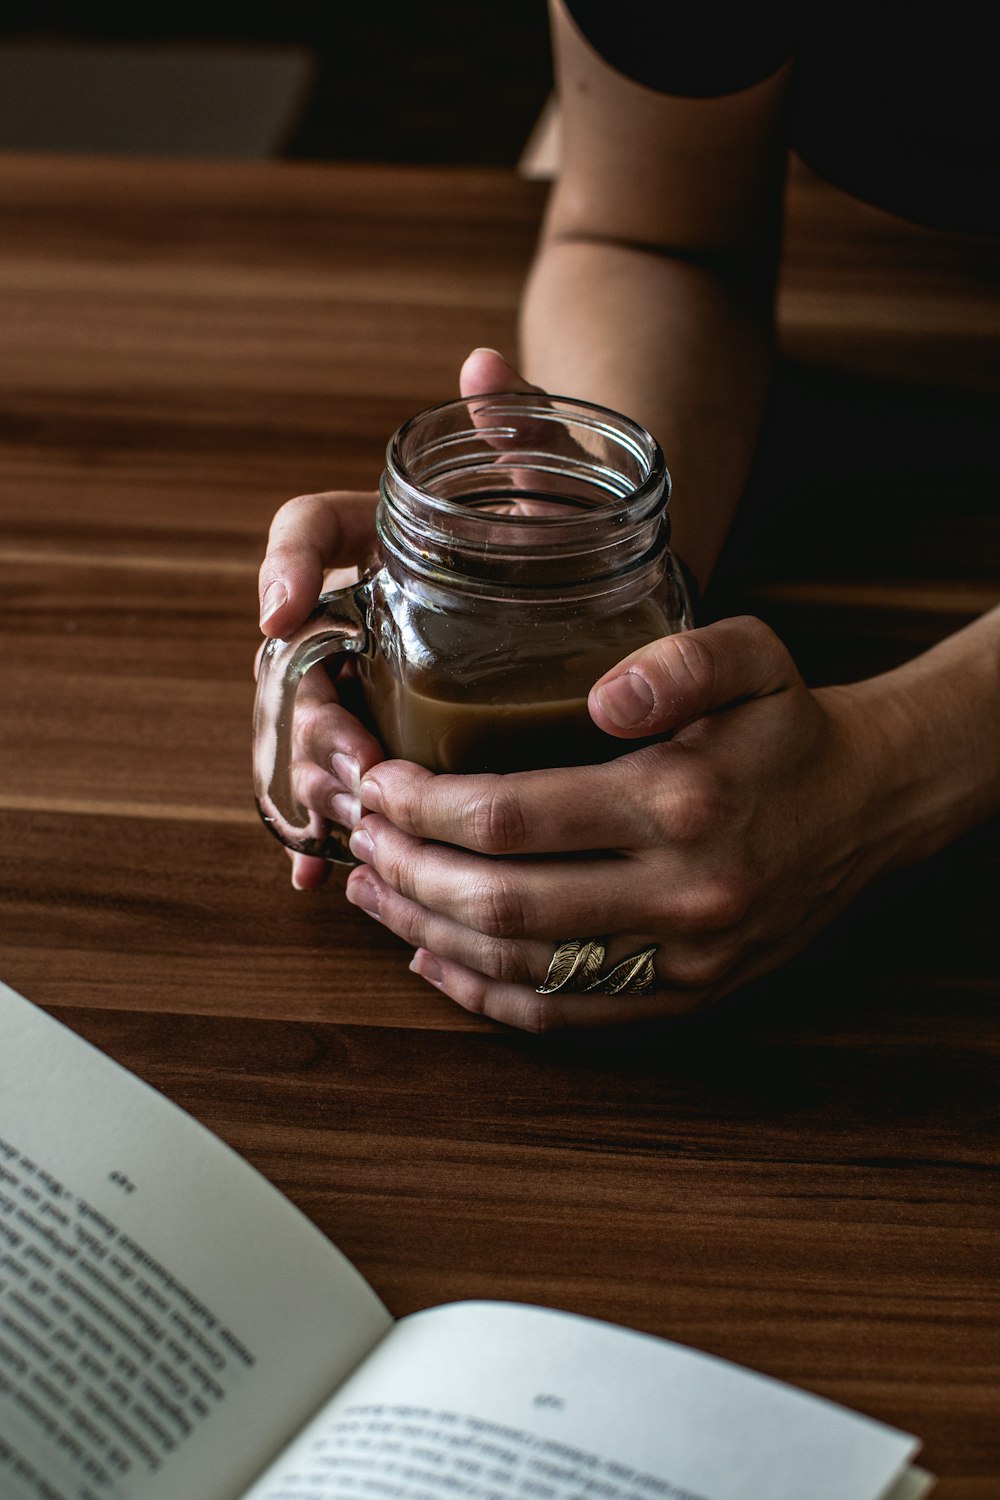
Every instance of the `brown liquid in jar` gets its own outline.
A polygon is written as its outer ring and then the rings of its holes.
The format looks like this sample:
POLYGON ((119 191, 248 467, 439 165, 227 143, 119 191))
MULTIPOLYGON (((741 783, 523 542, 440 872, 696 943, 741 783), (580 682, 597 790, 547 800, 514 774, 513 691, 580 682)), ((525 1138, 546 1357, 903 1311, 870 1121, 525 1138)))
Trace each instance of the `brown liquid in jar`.
POLYGON ((545 656, 497 673, 491 686, 488 677, 455 682, 444 665, 421 671, 405 667, 407 681, 401 683, 382 655, 360 663, 370 725, 390 757, 411 760, 435 772, 502 773, 550 767, 601 763, 649 742, 607 735, 592 722, 586 705, 589 689, 610 667, 643 644, 669 629, 659 608, 648 601, 610 622, 588 621, 588 628, 601 627, 601 638, 588 651, 575 641, 572 654, 545 656))

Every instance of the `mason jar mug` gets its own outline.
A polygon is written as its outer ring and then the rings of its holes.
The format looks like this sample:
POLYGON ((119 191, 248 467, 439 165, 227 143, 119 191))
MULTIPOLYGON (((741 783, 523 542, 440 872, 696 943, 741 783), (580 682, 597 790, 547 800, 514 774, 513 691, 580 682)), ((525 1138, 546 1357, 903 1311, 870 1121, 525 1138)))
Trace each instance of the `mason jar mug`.
POLYGON ((352 863, 343 835, 297 799, 292 772, 295 697, 302 675, 322 661, 334 673, 348 658, 355 663, 363 697, 362 714, 390 757, 406 758, 437 772, 505 772, 602 761, 637 747, 600 731, 587 712, 588 689, 614 664, 646 642, 691 626, 691 608, 682 573, 669 548, 669 477, 659 445, 638 423, 592 403, 528 393, 502 393, 448 402, 420 413, 404 424, 389 441, 376 514, 377 547, 354 586, 324 594, 308 622, 288 640, 270 640, 262 655, 255 706, 254 749, 255 790, 261 817, 272 832, 291 850, 352 863))

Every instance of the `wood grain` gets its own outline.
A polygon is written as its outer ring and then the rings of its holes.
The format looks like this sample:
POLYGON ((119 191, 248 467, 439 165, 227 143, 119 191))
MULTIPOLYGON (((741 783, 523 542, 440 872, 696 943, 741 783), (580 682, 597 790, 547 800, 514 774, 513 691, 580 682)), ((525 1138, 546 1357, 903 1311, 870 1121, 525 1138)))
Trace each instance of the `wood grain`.
MULTIPOLYGON (((256 569, 273 509, 297 491, 375 486, 388 433, 417 408, 453 394, 459 360, 477 342, 513 351, 517 301, 544 202, 544 188, 496 170, 157 162, 9 156, 0 162, 0 975, 190 1110, 265 1172, 347 1252, 396 1313, 461 1296, 502 1296, 569 1307, 692 1343, 850 1404, 921 1435, 941 1500, 994 1500, 1000 1483, 1000 1216, 997 1174, 997 840, 986 835, 875 893, 793 966, 712 1015, 682 1027, 590 1037, 531 1039, 468 1017, 408 973, 405 947, 341 900, 338 876, 316 897, 291 892, 284 855, 257 822, 248 785, 256 569)), ((715 593, 715 608, 752 607, 780 628, 815 681, 878 670, 943 636, 995 600, 999 541, 995 423, 999 337, 995 250, 983 242, 923 234, 795 173, 781 304, 783 361, 754 507, 715 593)))

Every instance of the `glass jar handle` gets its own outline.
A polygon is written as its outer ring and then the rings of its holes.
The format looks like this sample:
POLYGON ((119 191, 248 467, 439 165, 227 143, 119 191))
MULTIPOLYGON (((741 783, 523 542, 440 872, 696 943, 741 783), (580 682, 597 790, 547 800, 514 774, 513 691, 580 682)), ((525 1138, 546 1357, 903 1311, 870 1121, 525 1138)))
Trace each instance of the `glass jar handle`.
POLYGON ((254 735, 253 753, 255 794, 260 817, 272 833, 290 850, 340 863, 357 864, 347 848, 347 832, 339 833, 322 816, 304 807, 297 799, 292 783, 293 721, 299 683, 306 672, 317 663, 337 655, 362 654, 370 649, 370 631, 366 613, 369 599, 367 583, 323 594, 308 621, 290 639, 270 638, 261 653, 253 717, 254 735))

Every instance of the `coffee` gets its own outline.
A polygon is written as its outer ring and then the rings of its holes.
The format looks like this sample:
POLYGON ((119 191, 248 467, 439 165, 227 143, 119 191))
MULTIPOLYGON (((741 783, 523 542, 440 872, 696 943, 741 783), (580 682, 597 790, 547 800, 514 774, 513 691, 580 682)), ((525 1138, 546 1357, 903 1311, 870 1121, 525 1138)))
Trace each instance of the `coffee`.
POLYGON ((436 772, 507 772, 562 765, 578 765, 607 759, 624 749, 621 742, 599 731, 588 715, 585 698, 529 703, 459 702, 433 698, 393 683, 372 710, 373 727, 390 756, 408 759, 436 772))
POLYGON ((436 772, 506 772, 603 762, 636 747, 636 743, 603 733, 593 722, 586 707, 589 688, 615 663, 646 642, 668 632, 670 625, 657 605, 647 600, 609 619, 583 622, 577 638, 560 625, 532 622, 532 626, 471 664, 448 661, 426 669, 390 664, 381 653, 359 663, 369 723, 390 757, 408 759, 436 772))

